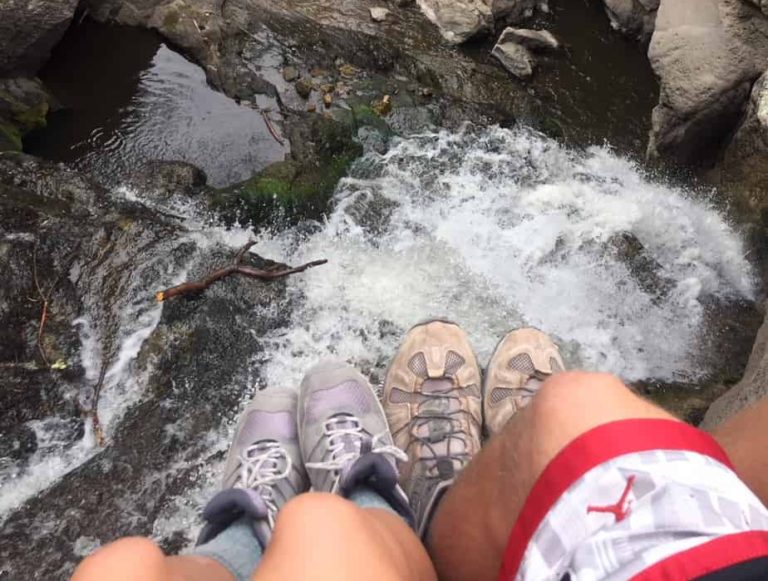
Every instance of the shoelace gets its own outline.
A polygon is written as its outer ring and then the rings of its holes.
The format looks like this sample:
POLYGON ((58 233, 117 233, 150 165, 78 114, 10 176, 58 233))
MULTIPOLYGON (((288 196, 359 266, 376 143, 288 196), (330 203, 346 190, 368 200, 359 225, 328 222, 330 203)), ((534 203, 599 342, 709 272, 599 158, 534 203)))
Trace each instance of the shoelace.
POLYGON ((470 454, 466 449, 465 439, 470 437, 460 426, 461 422, 456 416, 468 413, 459 406, 455 410, 442 413, 431 410, 425 410, 422 416, 422 406, 426 403, 441 399, 448 400, 449 408, 452 400, 460 402, 460 398, 452 392, 461 391, 460 387, 447 392, 441 393, 420 394, 424 398, 417 406, 417 410, 412 420, 411 433, 415 443, 427 448, 431 455, 420 455, 414 460, 427 464, 429 472, 435 468, 440 472, 440 460, 449 459, 452 466, 454 461, 459 461, 462 467, 468 463, 471 458, 470 454), (436 421, 444 422, 449 426, 440 439, 434 441, 431 437, 420 436, 415 433, 421 428, 426 427, 436 421), (451 454, 451 440, 457 440, 465 451, 451 454), (446 450, 442 453, 435 448, 436 443, 445 444, 446 450))
POLYGON ((292 460, 286 451, 278 442, 268 441, 255 444, 242 451, 239 457, 240 463, 240 475, 236 482, 235 487, 255 490, 260 494, 268 509, 268 520, 271 528, 273 527, 278 509, 274 496, 274 486, 280 481, 288 477, 292 469, 292 460), (285 465, 283 469, 279 471, 279 465, 284 461, 285 465))
POLYGON ((306 468, 339 472, 335 478, 332 492, 336 492, 338 488, 342 470, 361 455, 363 448, 364 439, 370 439, 371 452, 384 455, 403 462, 408 461, 408 456, 396 446, 387 444, 376 446, 384 438, 388 436, 389 430, 370 438, 363 430, 362 424, 357 417, 350 415, 344 415, 328 419, 323 425, 324 433, 328 440, 328 447, 331 453, 331 459, 326 461, 305 463, 306 468), (345 449, 351 437, 355 449, 351 451, 345 449))

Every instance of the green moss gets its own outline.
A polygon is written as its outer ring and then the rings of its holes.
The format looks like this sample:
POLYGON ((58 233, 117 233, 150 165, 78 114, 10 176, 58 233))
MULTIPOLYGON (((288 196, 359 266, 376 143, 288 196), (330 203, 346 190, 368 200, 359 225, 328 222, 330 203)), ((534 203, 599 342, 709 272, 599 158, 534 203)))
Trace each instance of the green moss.
POLYGON ((180 20, 180 14, 178 10, 174 9, 167 12, 163 20, 163 28, 172 31, 176 28, 180 20))
POLYGON ((0 152, 5 151, 22 151, 22 144, 21 135, 16 127, 0 122, 0 152))
POLYGON ((31 107, 22 108, 14 112, 14 120, 19 124, 21 132, 24 133, 37 129, 44 128, 47 124, 47 115, 49 111, 49 103, 42 101, 31 107))

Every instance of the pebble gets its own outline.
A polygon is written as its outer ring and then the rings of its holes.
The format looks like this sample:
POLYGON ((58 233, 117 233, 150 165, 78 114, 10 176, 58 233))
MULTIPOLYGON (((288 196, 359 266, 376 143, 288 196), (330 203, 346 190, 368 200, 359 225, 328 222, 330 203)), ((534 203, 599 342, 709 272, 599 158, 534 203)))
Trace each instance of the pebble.
POLYGON ((299 78, 296 82, 294 86, 298 94, 304 99, 308 99, 311 94, 313 87, 312 83, 308 80, 304 78, 299 78))
POLYGON ((333 102, 332 94, 330 93, 325 93, 323 96, 323 102, 326 108, 330 108, 333 102))
POLYGON ((379 7, 371 7, 370 10, 370 14, 373 21, 378 22, 384 22, 387 18, 390 12, 387 8, 379 7))
POLYGON ((292 82, 299 78, 299 72, 294 66, 289 66, 284 68, 282 73, 283 77, 286 82, 292 82))

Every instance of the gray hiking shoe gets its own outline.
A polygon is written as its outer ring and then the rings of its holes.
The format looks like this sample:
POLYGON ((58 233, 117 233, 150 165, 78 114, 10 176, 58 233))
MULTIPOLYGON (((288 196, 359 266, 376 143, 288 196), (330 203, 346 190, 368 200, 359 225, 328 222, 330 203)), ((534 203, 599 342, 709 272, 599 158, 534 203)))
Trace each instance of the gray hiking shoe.
POLYGON ((384 388, 384 407, 397 445, 408 454, 409 461, 402 469, 402 483, 411 501, 416 516, 417 532, 425 539, 430 520, 442 495, 454 481, 458 474, 481 448, 482 411, 481 404, 481 376, 475 355, 464 331, 455 324, 442 321, 432 321, 417 326, 409 331, 388 370, 384 388))
POLYGON ((525 328, 510 332, 498 344, 487 367, 484 388, 484 412, 486 431, 490 436, 499 432, 516 412, 529 404, 532 398, 546 379, 553 374, 566 370, 557 346, 548 335, 534 328, 525 328))
POLYGON ((395 447, 381 404, 369 383, 357 370, 343 362, 325 361, 312 368, 306 375, 301 385, 298 410, 298 427, 301 450, 313 490, 335 493, 347 498, 356 487, 367 486, 376 492, 397 512, 412 523, 412 515, 407 498, 398 483, 397 461, 406 459, 402 451, 395 447))
POLYGON ((251 517, 255 534, 264 548, 271 535, 277 512, 291 498, 309 489, 309 481, 302 462, 297 433, 296 420, 297 393, 292 390, 259 391, 241 416, 227 459, 221 491, 208 503, 203 514, 206 524, 198 540, 198 544, 206 543, 214 538, 236 520, 243 516, 251 517))

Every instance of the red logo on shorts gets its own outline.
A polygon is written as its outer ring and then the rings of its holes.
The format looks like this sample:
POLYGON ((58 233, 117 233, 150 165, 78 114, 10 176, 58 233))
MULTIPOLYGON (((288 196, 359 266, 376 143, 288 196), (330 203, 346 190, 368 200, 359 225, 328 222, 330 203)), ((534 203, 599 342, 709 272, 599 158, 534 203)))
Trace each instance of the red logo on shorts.
POLYGON ((612 505, 602 506, 587 506, 587 513, 608 513, 613 514, 617 522, 624 520, 629 513, 630 509, 630 502, 628 498, 636 478, 635 474, 628 477, 626 486, 618 502, 612 505))

